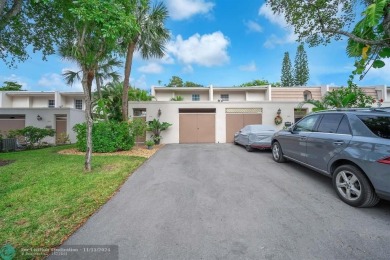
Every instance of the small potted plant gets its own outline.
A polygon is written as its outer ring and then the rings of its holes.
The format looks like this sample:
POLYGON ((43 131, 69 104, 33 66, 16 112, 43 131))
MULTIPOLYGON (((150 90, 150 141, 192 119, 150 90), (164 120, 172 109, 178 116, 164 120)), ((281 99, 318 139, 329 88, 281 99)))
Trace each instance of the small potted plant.
POLYGON ((153 147, 155 143, 153 140, 149 140, 145 141, 145 144, 150 151, 153 147))

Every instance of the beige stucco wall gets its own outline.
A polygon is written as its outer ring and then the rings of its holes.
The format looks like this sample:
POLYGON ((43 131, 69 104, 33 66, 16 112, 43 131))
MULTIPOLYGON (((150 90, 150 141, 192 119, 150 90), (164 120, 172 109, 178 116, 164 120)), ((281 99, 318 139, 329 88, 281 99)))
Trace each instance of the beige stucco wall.
POLYGON ((246 91, 246 100, 249 101, 263 101, 267 100, 266 97, 267 92, 265 91, 260 92, 256 91, 246 91))
MULTIPOLYGON (((226 143, 226 117, 225 108, 263 108, 262 120, 263 124, 275 125, 274 120, 277 110, 280 108, 282 112, 281 115, 283 118, 283 124, 275 127, 278 129, 282 129, 284 125, 284 122, 294 122, 294 110, 297 106, 299 102, 216 102, 159 102, 153 101, 151 102, 129 102, 129 116, 133 118, 133 108, 146 108, 147 115, 145 120, 150 121, 157 117, 158 111, 161 108, 161 114, 160 121, 173 124, 167 131, 162 132, 162 143, 179 143, 179 108, 216 108, 216 132, 215 134, 217 143, 226 143)), ((303 106, 311 108, 310 104, 303 106)))

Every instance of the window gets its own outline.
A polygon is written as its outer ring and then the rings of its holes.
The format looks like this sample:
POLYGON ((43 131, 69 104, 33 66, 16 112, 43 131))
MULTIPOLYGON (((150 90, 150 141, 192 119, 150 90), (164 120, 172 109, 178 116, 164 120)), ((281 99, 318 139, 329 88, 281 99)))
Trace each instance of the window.
POLYGON ((390 117, 386 116, 381 116, 365 115, 363 116, 358 116, 359 119, 376 135, 383 138, 390 139, 390 117))
POLYGON ((303 92, 304 100, 305 101, 311 100, 312 99, 312 95, 311 92, 306 90, 306 91, 303 92))
POLYGON ((221 100, 224 101, 229 101, 229 94, 221 94, 221 100))
POLYGON ((83 108, 83 103, 81 99, 76 99, 75 102, 75 108, 78 109, 82 110, 83 108))
POLYGON ((330 133, 336 133, 337 130, 341 120, 343 116, 343 114, 325 114, 322 118, 321 122, 319 123, 318 130, 319 132, 330 133))
POLYGON ((55 106, 55 100, 48 100, 48 107, 50 108, 54 108, 55 106))
POLYGON ((351 131, 349 126, 349 122, 348 121, 347 116, 344 116, 338 128, 337 133, 340 134, 347 134, 351 135, 351 131))
POLYGON ((134 108, 133 111, 133 116, 146 116, 146 109, 144 108, 134 108))
POLYGON ((192 101, 200 101, 200 97, 199 94, 192 94, 192 101))
POLYGON ((312 132, 314 128, 315 124, 317 121, 319 117, 319 115, 312 115, 314 116, 309 116, 305 118, 298 122, 294 128, 294 131, 300 132, 303 131, 308 132, 312 132))

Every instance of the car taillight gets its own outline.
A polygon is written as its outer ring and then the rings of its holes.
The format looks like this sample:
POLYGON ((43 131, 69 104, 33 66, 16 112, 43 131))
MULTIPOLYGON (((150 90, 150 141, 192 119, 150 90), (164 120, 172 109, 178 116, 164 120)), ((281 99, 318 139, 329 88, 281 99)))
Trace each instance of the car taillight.
POLYGON ((377 162, 385 164, 390 164, 390 156, 388 157, 386 157, 378 160, 377 162))

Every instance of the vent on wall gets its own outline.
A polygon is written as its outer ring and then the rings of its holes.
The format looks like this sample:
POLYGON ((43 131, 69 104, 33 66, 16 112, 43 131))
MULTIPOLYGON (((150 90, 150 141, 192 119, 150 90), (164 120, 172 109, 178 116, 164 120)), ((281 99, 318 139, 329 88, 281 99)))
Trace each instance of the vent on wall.
POLYGON ((225 111, 226 113, 235 114, 233 113, 246 114, 262 114, 262 108, 226 108, 225 111))

